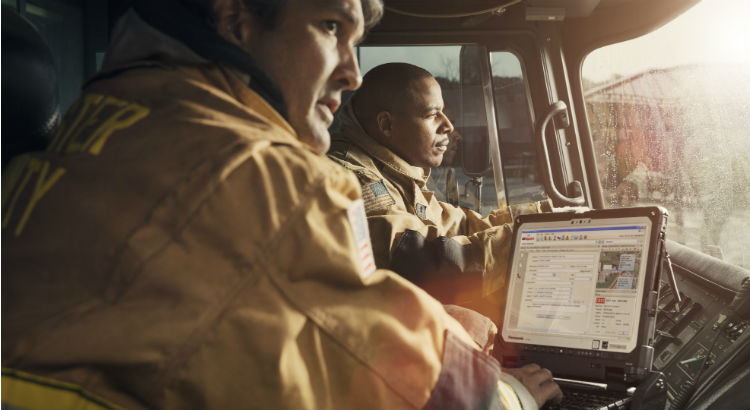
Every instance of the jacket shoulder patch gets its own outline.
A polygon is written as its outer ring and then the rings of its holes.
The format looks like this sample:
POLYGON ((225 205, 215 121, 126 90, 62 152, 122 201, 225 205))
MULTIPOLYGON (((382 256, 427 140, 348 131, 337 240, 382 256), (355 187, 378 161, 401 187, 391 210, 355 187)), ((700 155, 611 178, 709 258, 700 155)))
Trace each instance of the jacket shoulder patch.
POLYGON ((389 192, 383 180, 380 180, 375 182, 362 185, 362 193, 364 202, 365 212, 369 214, 370 212, 390 206, 395 204, 396 202, 389 192))

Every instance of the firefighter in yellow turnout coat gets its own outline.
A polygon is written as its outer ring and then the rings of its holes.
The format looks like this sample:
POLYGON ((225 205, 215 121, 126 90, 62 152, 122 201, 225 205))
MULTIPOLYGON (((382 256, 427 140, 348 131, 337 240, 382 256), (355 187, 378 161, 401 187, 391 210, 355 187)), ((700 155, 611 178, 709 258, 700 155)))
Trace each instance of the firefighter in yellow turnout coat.
MULTIPOLYGON (((529 369, 517 379, 502 371, 496 361, 477 350, 467 332, 432 298, 391 271, 374 269, 358 181, 353 174, 319 154, 327 148, 327 129, 341 89, 356 88, 361 82, 351 46, 362 35, 365 0, 314 1, 290 0, 278 11, 274 30, 255 27, 242 16, 254 9, 223 8, 229 1, 216 1, 216 27, 232 27, 223 20, 230 17, 251 26, 218 35, 179 0, 140 1, 118 21, 104 68, 88 85, 64 118, 48 151, 21 156, 3 174, 3 213, 2 366, 78 386, 105 400, 126 408, 490 408, 534 407, 560 392, 544 370, 529 369), (295 57, 321 60, 301 73, 283 69, 295 57), (244 36, 250 33, 265 40, 256 44, 244 36), (289 46, 270 54, 264 47, 289 46), (239 50, 256 52, 251 60, 239 50)), ((15 396, 3 370, 3 401, 15 396)))
POLYGON ((474 308, 497 321, 499 317, 499 307, 493 304, 505 280, 512 232, 512 215, 547 211, 552 209, 548 201, 520 205, 492 211, 486 218, 471 210, 439 201, 425 186, 431 168, 439 165, 448 143, 448 134, 453 131, 453 126, 445 115, 440 87, 430 73, 418 67, 403 63, 389 63, 374 68, 365 76, 362 87, 342 109, 340 128, 334 135, 329 155, 356 174, 361 184, 377 266, 390 268, 423 287, 444 303, 454 303, 474 308))

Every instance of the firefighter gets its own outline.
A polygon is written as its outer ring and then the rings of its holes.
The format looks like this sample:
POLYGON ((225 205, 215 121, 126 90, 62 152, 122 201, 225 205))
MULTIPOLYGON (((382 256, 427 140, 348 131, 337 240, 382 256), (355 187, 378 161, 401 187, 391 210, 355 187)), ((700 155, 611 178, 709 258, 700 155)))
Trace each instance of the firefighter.
MULTIPOLYGON (((59 382, 125 408, 493 408, 534 407, 560 394, 548 371, 531 366, 515 371, 516 378, 501 370, 497 362, 478 350, 460 324, 447 314, 440 303, 391 271, 375 269, 357 177, 323 156, 329 145, 328 130, 344 90, 355 89, 362 83, 353 47, 383 12, 380 0, 291 0, 283 1, 197 0, 138 0, 116 23, 103 68, 88 84, 65 116, 48 150, 19 157, 3 175, 2 366, 59 382)), ((60 408, 62 403, 51 401, 45 407, 60 408)), ((4 369, 3 400, 7 394, 4 369)))
POLYGON ((426 187, 431 167, 439 166, 455 132, 453 125, 446 115, 440 85, 428 71, 408 63, 387 63, 374 68, 366 74, 362 86, 342 109, 340 130, 335 135, 329 155, 357 175, 361 185, 377 266, 392 269, 426 290, 441 301, 470 307, 500 322, 502 298, 501 290, 505 280, 512 233, 512 215, 552 209, 548 201, 520 205, 492 211, 486 218, 471 210, 439 201, 426 187))

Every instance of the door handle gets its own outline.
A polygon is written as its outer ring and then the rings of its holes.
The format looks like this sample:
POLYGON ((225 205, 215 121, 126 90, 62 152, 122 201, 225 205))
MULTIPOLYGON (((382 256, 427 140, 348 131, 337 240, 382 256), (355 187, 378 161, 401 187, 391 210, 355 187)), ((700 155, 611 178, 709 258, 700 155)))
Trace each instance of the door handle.
POLYGON ((541 140, 544 154, 546 171, 547 169, 548 192, 555 200, 569 206, 580 206, 585 205, 585 199, 580 181, 575 180, 570 183, 567 188, 568 192, 574 193, 576 197, 569 197, 559 192, 554 183, 552 172, 552 166, 546 139, 545 134, 546 129, 552 119, 557 115, 564 114, 561 118, 565 127, 569 126, 570 122, 568 115, 567 105, 562 101, 555 101, 550 107, 539 128, 537 137, 541 140))

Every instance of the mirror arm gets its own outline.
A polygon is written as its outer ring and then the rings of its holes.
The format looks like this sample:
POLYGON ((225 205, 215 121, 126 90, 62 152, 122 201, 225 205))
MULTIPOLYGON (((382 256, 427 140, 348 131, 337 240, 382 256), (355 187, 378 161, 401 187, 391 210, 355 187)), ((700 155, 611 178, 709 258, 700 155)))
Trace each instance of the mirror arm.
POLYGON ((552 166, 546 139, 545 134, 546 129, 552 119, 557 115, 564 114, 562 118, 564 123, 569 124, 569 120, 567 112, 567 105, 562 101, 555 101, 550 107, 548 112, 545 116, 539 128, 537 137, 541 140, 547 173, 548 187, 548 192, 554 200, 569 206, 581 206, 585 205, 585 199, 583 195, 582 187, 579 181, 572 181, 568 187, 568 191, 573 192, 576 196, 572 198, 562 194, 555 185, 552 173, 552 166))

